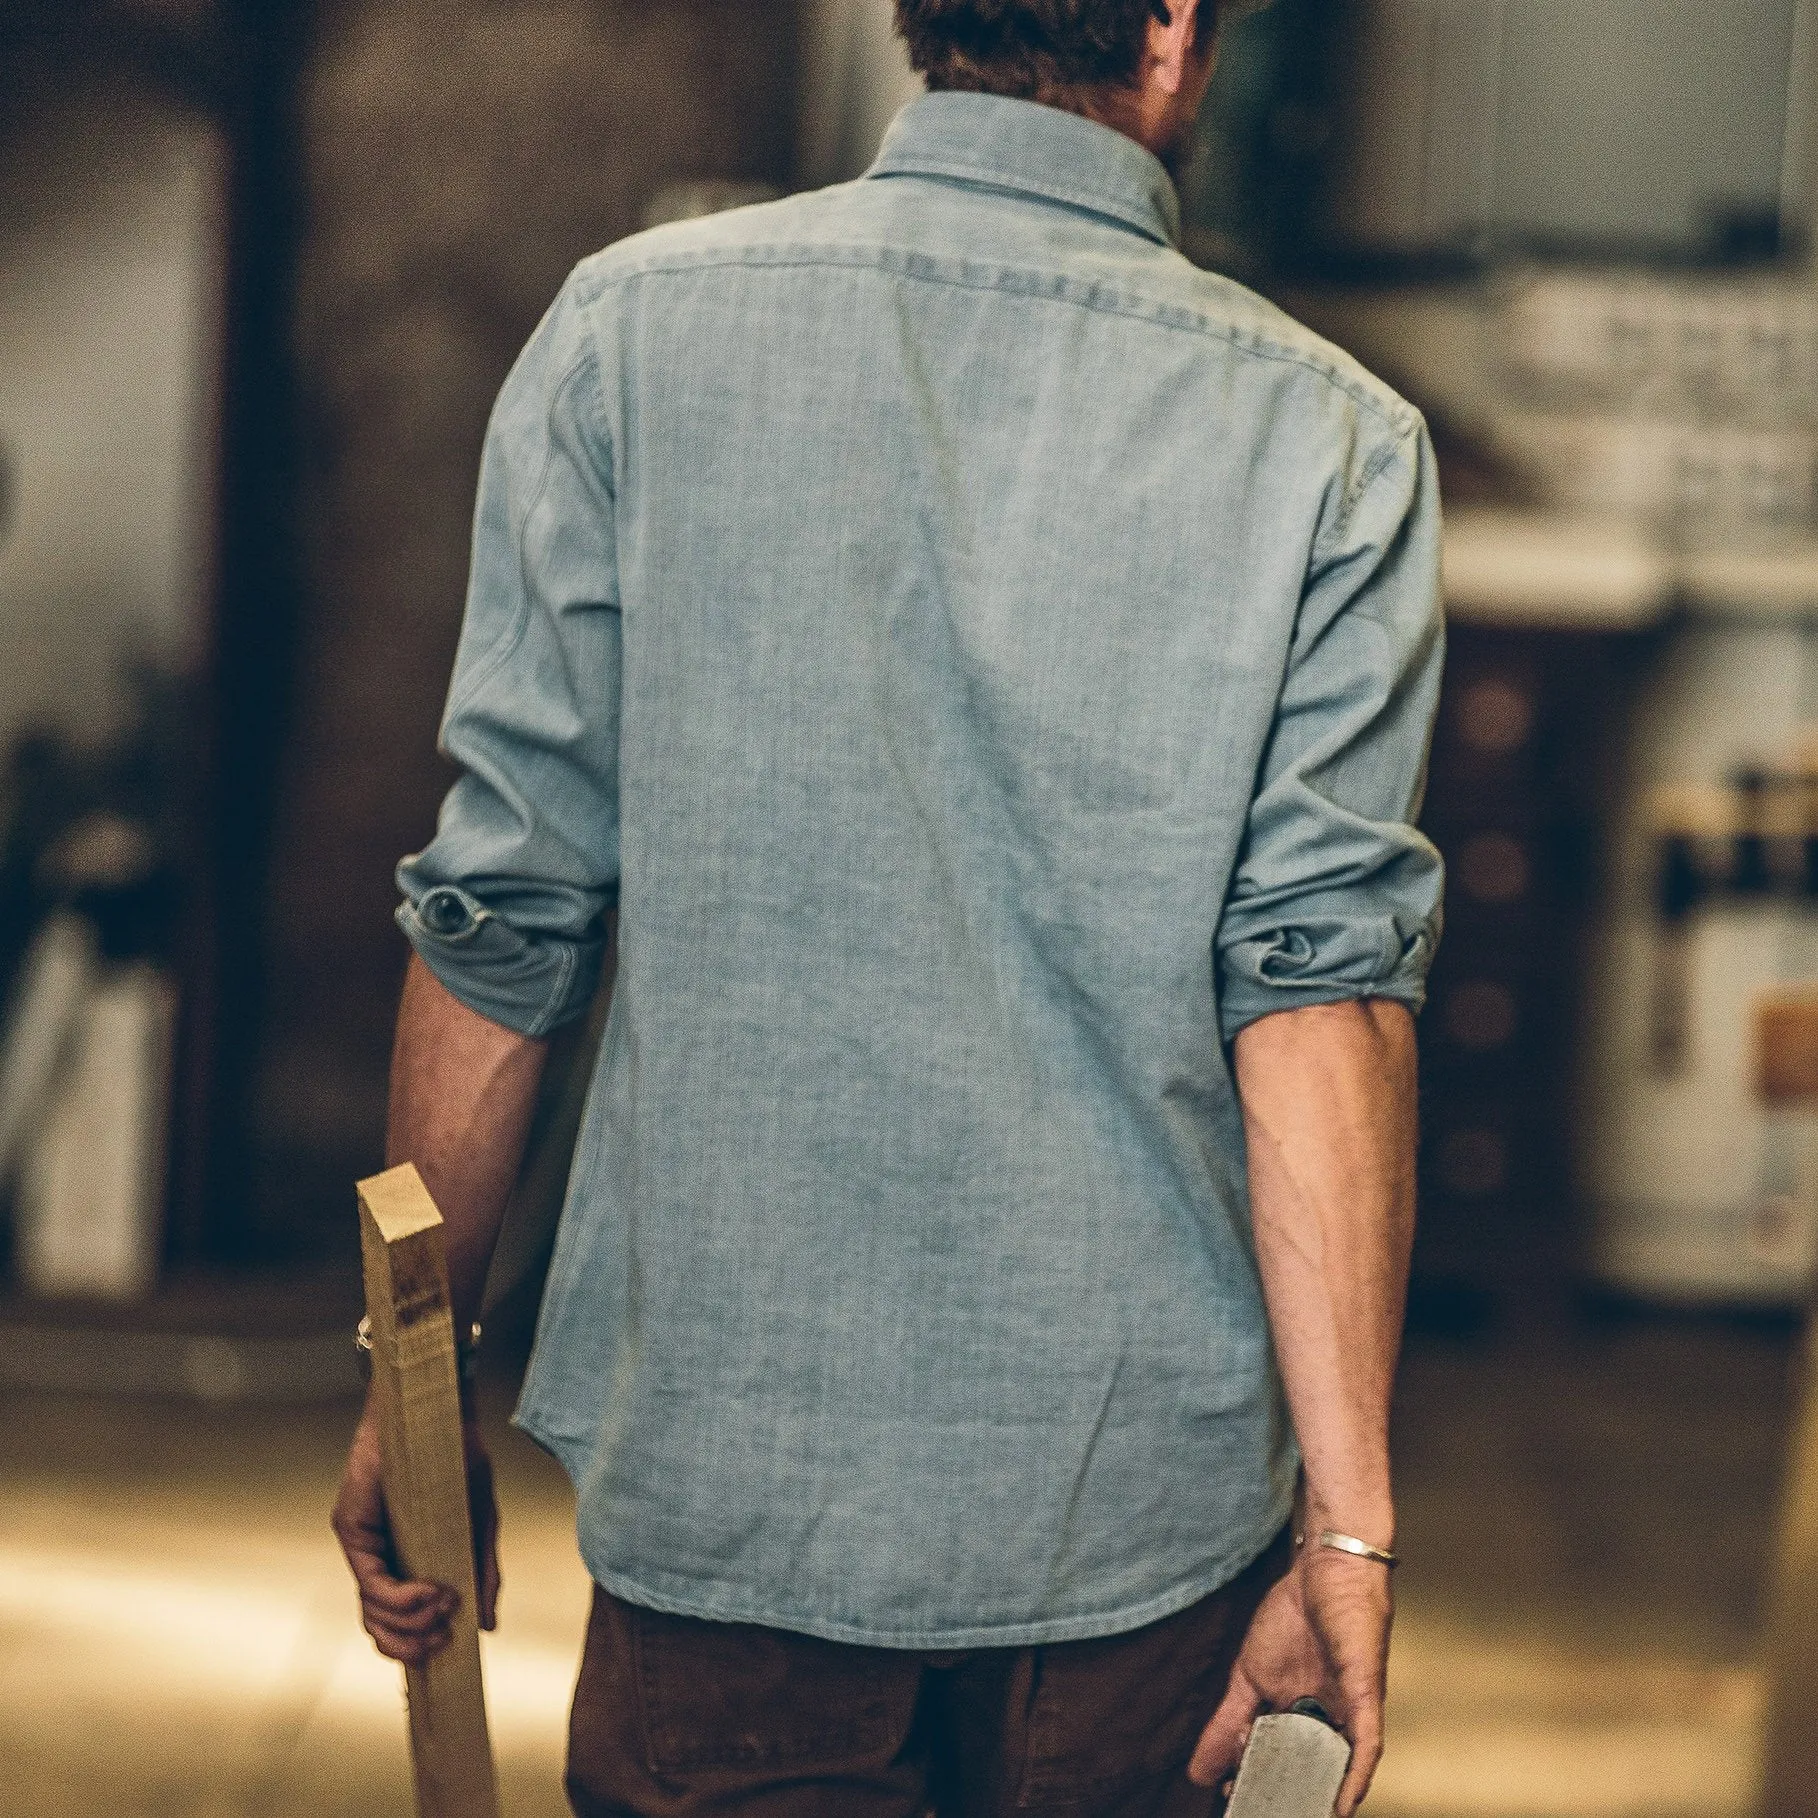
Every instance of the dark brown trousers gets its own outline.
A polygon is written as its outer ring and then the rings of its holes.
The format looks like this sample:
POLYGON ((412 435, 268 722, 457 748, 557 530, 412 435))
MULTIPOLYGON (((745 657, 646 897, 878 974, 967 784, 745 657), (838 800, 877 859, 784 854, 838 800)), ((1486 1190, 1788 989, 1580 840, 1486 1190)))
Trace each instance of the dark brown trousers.
POLYGON ((1219 1809, 1219 1795, 1189 1784, 1184 1771, 1198 1734, 1218 1703, 1255 1606, 1289 1561, 1287 1534, 1232 1584, 1176 1615, 1130 1633, 1088 1641, 940 1654, 839 1644, 772 1629, 659 1614, 624 1602, 597 1588, 571 1722, 567 1791, 578 1818, 924 1818, 991 1818, 1016 1812, 1063 1818, 1205 1818, 1219 1809))

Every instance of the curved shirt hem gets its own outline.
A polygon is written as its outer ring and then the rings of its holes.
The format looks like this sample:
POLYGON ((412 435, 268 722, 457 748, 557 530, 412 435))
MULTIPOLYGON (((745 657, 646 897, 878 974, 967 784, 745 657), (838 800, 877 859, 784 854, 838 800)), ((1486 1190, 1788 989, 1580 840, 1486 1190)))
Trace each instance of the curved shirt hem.
MULTIPOLYGON (((920 1629, 878 1629, 803 1612, 773 1608, 733 1587, 676 1591, 656 1587, 591 1557, 585 1534, 579 1535, 581 1557, 595 1583, 623 1601, 658 1612, 716 1622, 750 1624, 853 1645, 936 1652, 1045 1645, 1102 1638, 1134 1631, 1172 1616, 1222 1589, 1259 1558, 1289 1521, 1291 1500, 1269 1516, 1256 1534, 1189 1579, 1135 1603, 1108 1610, 1004 1624, 920 1629)), ((535 1414, 521 1408, 512 1421, 556 1457, 578 1489, 582 1479, 581 1440, 558 1437, 542 1425, 535 1414)))

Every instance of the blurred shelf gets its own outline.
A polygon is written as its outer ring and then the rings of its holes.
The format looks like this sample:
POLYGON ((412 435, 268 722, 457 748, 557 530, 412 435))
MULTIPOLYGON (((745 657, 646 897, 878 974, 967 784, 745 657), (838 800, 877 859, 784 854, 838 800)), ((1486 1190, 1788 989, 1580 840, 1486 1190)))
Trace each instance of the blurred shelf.
POLYGON ((1444 571, 1448 613, 1453 622, 1500 628, 1614 633, 1644 631, 1681 613, 1751 619, 1818 619, 1818 540, 1800 539, 1765 548, 1736 544, 1675 551, 1632 522, 1562 510, 1465 505, 1446 512, 1444 571))
POLYGON ((1455 620, 1501 625, 1597 630, 1639 630, 1661 621, 1673 606, 1677 591, 1675 564, 1647 535, 1620 521, 1581 517, 1567 512, 1470 506, 1447 512, 1444 548, 1445 589, 1449 612, 1455 620))
POLYGON ((360 1377, 350 1335, 362 1307, 358 1277, 354 1271, 194 1275, 175 1278, 147 1301, 119 1305, 0 1297, 0 1388, 74 1394, 228 1402, 298 1403, 345 1398, 360 1390, 360 1377))

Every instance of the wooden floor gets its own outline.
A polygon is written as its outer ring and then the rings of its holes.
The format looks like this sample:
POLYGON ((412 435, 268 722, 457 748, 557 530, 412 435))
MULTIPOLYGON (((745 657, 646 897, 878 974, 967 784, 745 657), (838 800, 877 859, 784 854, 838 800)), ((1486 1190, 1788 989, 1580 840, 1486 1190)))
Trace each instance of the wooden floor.
MULTIPOLYGON (((1399 1439, 1404 1556, 1388 1757, 1369 1811, 1393 1818, 1746 1818, 1755 1766, 1762 1592, 1787 1421, 1793 1346, 1787 1332, 1643 1320, 1594 1328, 1568 1322, 1464 1346, 1416 1344, 1403 1371, 1399 1439)), ((0 1412, 0 1809, 20 1818, 362 1818, 409 1810, 398 1676, 366 1646, 324 1520, 351 1411, 346 1404, 267 1411, 10 1394, 0 1412)), ((564 1712, 588 1597, 561 1473, 517 1435, 501 1434, 507 1593, 487 1663, 505 1806, 512 1818, 558 1818, 564 1712)), ((507 1390, 498 1385, 490 1412, 501 1428, 507 1390)))
POLYGON ((1404 1566, 1392 1680, 1390 1749, 1369 1809, 1379 1818, 1739 1818, 1752 1811, 1762 1697, 1759 1658, 1797 1353, 1790 1332, 1643 1320, 1595 1327, 1562 1323, 1525 1339, 1468 1351, 1416 1348, 1403 1368, 1398 1439, 1404 1566))

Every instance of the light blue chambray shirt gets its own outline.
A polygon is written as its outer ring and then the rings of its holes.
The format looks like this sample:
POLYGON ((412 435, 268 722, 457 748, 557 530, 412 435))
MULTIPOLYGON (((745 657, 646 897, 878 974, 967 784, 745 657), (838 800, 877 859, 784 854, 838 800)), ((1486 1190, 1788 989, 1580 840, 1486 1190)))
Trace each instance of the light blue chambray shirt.
POLYGON ((443 734, 461 770, 430 847, 401 866, 403 928, 439 979, 475 1011, 533 1035, 581 1012, 598 982, 605 910, 621 912, 617 983, 518 1419, 574 1476, 583 1556, 599 1583, 644 1606, 864 1642, 940 1649, 1085 1638, 1157 1620, 1218 1587, 1259 1553, 1287 1516, 1296 1461, 1253 1262, 1231 1038, 1265 1013, 1366 995, 1418 1004, 1438 927, 1441 863, 1412 825, 1442 662, 1435 466, 1418 414, 1343 354, 1175 250, 1177 200, 1161 165, 1128 138, 1025 101, 944 93, 911 104, 859 182, 638 236, 580 264, 504 386, 484 449, 468 608, 443 734))

